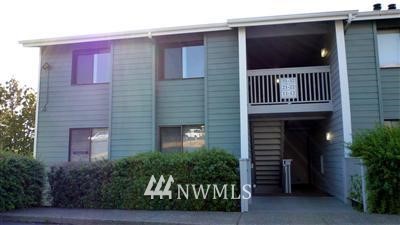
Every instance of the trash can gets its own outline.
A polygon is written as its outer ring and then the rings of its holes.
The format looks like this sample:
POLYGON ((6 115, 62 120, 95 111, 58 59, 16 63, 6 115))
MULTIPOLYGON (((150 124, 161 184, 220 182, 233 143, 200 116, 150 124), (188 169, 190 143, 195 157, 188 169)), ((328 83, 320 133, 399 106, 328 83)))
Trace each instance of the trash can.
POLYGON ((283 181, 284 193, 288 193, 288 194, 292 193, 291 186, 291 165, 292 159, 284 159, 282 160, 283 172, 283 181))

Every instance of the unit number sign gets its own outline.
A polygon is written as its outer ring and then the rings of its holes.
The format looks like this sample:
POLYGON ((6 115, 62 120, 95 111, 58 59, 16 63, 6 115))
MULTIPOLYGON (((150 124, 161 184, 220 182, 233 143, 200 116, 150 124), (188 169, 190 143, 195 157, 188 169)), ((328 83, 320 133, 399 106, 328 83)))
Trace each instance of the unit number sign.
POLYGON ((280 95, 281 99, 287 99, 294 98, 298 98, 298 89, 297 78, 280 78, 279 87, 280 85, 280 95))

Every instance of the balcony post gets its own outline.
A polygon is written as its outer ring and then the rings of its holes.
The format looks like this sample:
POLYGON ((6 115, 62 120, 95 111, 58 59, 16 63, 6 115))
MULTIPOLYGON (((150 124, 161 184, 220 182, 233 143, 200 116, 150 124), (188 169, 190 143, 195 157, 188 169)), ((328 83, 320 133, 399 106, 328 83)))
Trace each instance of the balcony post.
POLYGON ((246 185, 251 185, 250 176, 251 178, 250 167, 249 153, 248 114, 248 106, 247 73, 246 38, 246 27, 240 27, 238 28, 239 70, 239 85, 240 113, 240 147, 241 151, 240 166, 240 175, 241 197, 241 212, 247 212, 248 210, 249 200, 243 198, 244 195, 248 195, 244 192, 243 188, 246 185))
MULTIPOLYGON (((340 87, 342 116, 344 143, 352 143, 352 128, 351 121, 350 102, 349 91, 348 74, 345 43, 344 28, 343 21, 335 21, 335 28, 337 48, 339 75, 340 87)), ((345 154, 346 158, 350 153, 350 150, 345 146, 345 154)))
MULTIPOLYGON (((343 135, 344 143, 352 143, 352 128, 351 121, 350 100, 349 93, 348 74, 346 54, 345 39, 344 32, 344 28, 343 21, 339 20, 335 22, 335 32, 336 38, 337 56, 339 72, 340 91, 341 103, 343 135)), ((344 157, 348 157, 350 155, 350 151, 346 145, 344 145, 344 157)), ((343 186, 345 195, 345 200, 348 196, 347 189, 348 191, 348 185, 345 181, 343 186)), ((343 173, 343 179, 346 179, 346 165, 344 162, 343 173)))

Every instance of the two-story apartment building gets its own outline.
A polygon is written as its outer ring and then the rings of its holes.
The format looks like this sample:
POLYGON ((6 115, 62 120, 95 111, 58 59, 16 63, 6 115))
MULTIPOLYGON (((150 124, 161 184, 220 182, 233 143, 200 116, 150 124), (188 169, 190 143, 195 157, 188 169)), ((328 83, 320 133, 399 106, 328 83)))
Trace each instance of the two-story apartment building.
MULTIPOLYGON (((393 9, 372 12, 342 11, 227 20, 225 23, 156 29, 128 32, 22 41, 23 46, 39 47, 41 60, 35 148, 35 157, 49 165, 69 161, 92 161, 100 159, 117 159, 148 151, 174 152, 179 151, 194 151, 201 147, 217 147, 224 148, 240 159, 241 184, 252 184, 254 195, 270 194, 282 192, 282 159, 292 159, 292 181, 295 193, 296 187, 313 186, 346 202, 347 195, 346 168, 345 159, 350 154, 345 144, 351 142, 353 133, 373 127, 378 123, 393 123, 400 119, 400 10, 393 9)), ((247 210, 249 202, 242 198, 242 211, 247 210)))

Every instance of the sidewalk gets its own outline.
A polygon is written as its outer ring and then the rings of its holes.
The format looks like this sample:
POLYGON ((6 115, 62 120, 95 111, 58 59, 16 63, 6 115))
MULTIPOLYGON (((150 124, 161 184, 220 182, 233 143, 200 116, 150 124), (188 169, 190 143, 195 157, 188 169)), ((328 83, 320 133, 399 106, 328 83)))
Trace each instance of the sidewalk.
POLYGON ((0 214, 0 224, 6 221, 21 222, 49 223, 83 225, 170 225, 174 224, 185 225, 203 225, 207 224, 224 225, 236 225, 241 224, 245 225, 292 224, 328 225, 326 224, 361 225, 400 225, 400 216, 390 215, 383 215, 365 214, 357 212, 320 212, 316 213, 304 212, 275 212, 261 211, 245 213, 233 212, 201 212, 179 211, 156 211, 128 210, 84 209, 39 208, 29 209, 17 210, 0 214))

